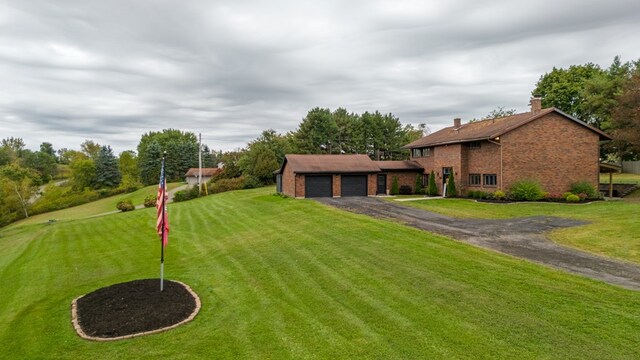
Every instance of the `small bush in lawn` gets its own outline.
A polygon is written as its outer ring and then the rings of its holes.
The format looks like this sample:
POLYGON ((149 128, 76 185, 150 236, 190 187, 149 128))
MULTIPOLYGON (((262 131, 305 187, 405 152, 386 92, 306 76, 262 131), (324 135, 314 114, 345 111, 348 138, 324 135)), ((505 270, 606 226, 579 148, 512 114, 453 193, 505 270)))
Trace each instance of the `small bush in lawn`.
POLYGON ((522 180, 513 184, 510 189, 509 196, 512 199, 518 201, 536 201, 540 200, 545 196, 540 184, 534 180, 522 180))
POLYGON ((503 200, 506 198, 506 194, 502 191, 498 190, 492 194, 492 198, 496 200, 503 200))
POLYGON ((576 195, 572 194, 566 197, 566 201, 569 202, 573 203, 578 202, 580 201, 580 197, 576 195))
POLYGON ((399 193, 399 189, 398 178, 394 176, 392 180, 392 185, 390 191, 390 195, 398 195, 399 193))
POLYGON ((401 185, 399 189, 399 194, 404 195, 410 195, 413 193, 411 187, 407 185, 401 185))
POLYGON ((135 210, 135 207, 130 199, 126 199, 117 203, 117 209, 123 212, 135 210))
POLYGON ((564 194, 563 192, 562 198, 566 200, 568 196, 573 195, 574 195, 573 193, 569 192, 565 192, 564 194))
POLYGON ((144 206, 145 208, 154 207, 156 206, 157 198, 155 195, 149 195, 145 197, 144 202, 144 206))
POLYGON ((593 199, 598 197, 598 193, 592 184, 588 182, 584 181, 580 182, 578 182, 571 185, 571 187, 570 192, 574 194, 579 196, 579 194, 585 194, 586 198, 593 199))
POLYGON ((438 191, 435 179, 435 175, 433 170, 430 172, 428 184, 427 195, 432 196, 434 196, 438 194, 438 191))

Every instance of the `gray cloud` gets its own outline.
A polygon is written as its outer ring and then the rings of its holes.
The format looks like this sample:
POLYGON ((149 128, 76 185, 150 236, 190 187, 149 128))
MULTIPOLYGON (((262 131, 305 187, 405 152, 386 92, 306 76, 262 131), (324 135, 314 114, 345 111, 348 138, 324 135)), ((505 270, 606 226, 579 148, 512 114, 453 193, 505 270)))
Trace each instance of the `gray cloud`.
POLYGON ((346 109, 357 112, 372 110, 395 113, 403 123, 426 123, 433 131, 448 125, 453 117, 471 118, 482 116, 500 105, 525 111, 531 91, 540 75, 552 68, 592 62, 605 66, 618 54, 625 60, 640 59, 640 51, 635 45, 640 34, 640 3, 636 1, 541 1, 535 2, 497 1, 328 1, 324 2, 198 1, 179 2, 166 0, 74 1, 17 0, 0 2, 0 137, 19 136, 32 148, 47 140, 57 147, 77 148, 85 138, 112 145, 118 151, 135 148, 142 133, 171 127, 201 133, 210 147, 226 150, 241 147, 268 127, 283 132, 294 130, 309 109, 316 106, 346 109))

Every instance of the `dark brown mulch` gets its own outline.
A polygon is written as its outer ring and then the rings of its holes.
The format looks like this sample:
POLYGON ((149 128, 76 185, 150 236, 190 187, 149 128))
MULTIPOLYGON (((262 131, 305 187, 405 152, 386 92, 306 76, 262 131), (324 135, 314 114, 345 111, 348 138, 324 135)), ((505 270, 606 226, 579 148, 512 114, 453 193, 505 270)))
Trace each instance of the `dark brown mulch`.
POLYGON ((87 336, 109 338, 133 334, 164 328, 178 323, 188 318, 196 308, 196 302, 193 296, 180 283, 164 280, 164 291, 160 292, 160 279, 143 279, 114 285, 99 289, 84 296, 77 301, 77 314, 79 325, 87 336))

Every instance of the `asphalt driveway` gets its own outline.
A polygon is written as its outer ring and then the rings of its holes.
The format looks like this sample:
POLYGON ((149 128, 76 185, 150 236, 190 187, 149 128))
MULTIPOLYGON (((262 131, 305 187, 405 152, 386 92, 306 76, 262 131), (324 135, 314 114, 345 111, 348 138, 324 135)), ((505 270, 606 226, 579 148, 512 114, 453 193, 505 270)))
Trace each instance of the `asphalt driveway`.
POLYGON ((341 198, 317 198, 319 202, 349 211, 379 218, 394 219, 416 228, 444 235, 471 244, 574 273, 631 289, 640 290, 640 267, 632 264, 603 257, 559 245, 549 240, 544 234, 553 229, 583 225, 587 223, 576 220, 545 216, 496 220, 492 219, 465 219, 453 218, 423 210, 408 207, 371 197, 345 197, 341 198))

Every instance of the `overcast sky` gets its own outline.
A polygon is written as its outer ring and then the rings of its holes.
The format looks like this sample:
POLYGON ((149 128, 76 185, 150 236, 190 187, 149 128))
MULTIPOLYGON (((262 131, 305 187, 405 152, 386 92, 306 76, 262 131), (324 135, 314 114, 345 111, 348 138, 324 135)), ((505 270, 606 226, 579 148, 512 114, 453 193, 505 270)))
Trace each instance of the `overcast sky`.
POLYGON ((113 147, 116 152, 136 148, 142 133, 171 128, 203 133, 203 142, 216 149, 229 150, 243 146, 269 127, 283 133, 295 129, 308 110, 316 106, 332 108, 343 107, 358 113, 368 110, 394 113, 402 123, 425 123, 432 131, 451 125, 453 117, 467 119, 483 116, 499 106, 526 111, 532 89, 540 76, 554 68, 590 62, 608 66, 616 54, 624 61, 640 59, 640 0, 522 1, 438 1, 434 0, 348 1, 178 1, 0 0, 0 138, 21 136, 32 150, 45 140, 56 147, 77 148, 87 138, 113 147))

